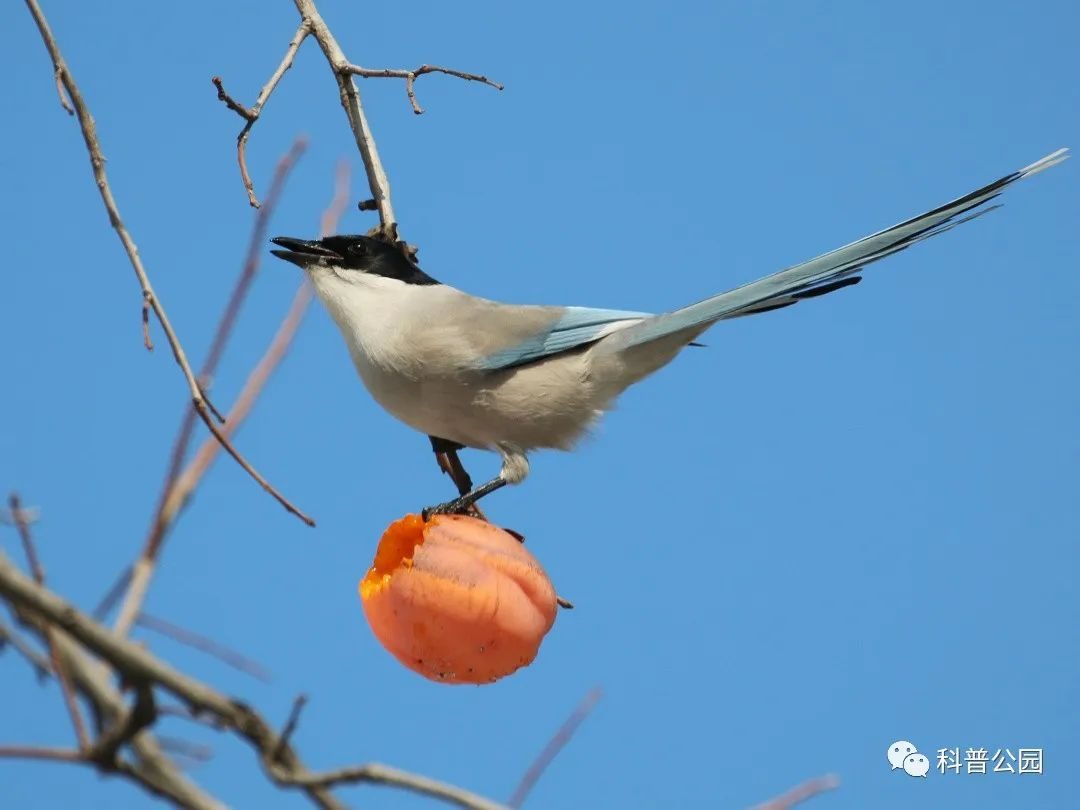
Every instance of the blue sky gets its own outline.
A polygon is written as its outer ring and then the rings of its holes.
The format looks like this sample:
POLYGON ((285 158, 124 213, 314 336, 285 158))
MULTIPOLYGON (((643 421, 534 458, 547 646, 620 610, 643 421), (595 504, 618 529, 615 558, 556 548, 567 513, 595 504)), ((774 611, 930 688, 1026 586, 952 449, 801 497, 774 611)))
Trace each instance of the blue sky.
MULTIPOLYGON (((451 494, 420 437, 381 412, 361 387, 326 313, 315 309, 237 443, 276 484, 320 522, 313 531, 287 515, 228 460, 217 463, 171 539, 148 608, 259 659, 276 677, 265 686, 169 641, 144 635, 156 652, 283 720, 297 691, 311 696, 296 742, 313 768, 376 759, 505 799, 549 736, 588 689, 601 684, 606 696, 534 792, 530 807, 747 807, 818 773, 837 772, 844 785, 811 807, 999 809, 1068 806, 1079 749, 1077 595, 1080 455, 1078 165, 1070 162, 1013 189, 1003 210, 874 267, 861 286, 790 310, 719 325, 670 367, 631 391, 576 454, 537 454, 527 483, 491 497, 489 515, 522 533, 577 611, 561 615, 532 667, 490 688, 446 688, 404 671, 370 636, 355 592, 382 530, 394 518, 451 494), (889 771, 884 751, 897 738, 935 749, 1043 747, 1046 774, 908 777, 889 771)), ((426 115, 412 115, 400 82, 367 81, 362 88, 405 233, 434 277, 492 298, 637 309, 670 309, 795 263, 944 202, 1080 138, 1075 4, 1067 3, 799 3, 564 3, 378 4, 322 0, 319 6, 352 60, 371 67, 443 64, 505 81, 506 92, 429 75, 416 84, 426 115)), ((153 356, 141 347, 138 288, 96 194, 76 125, 58 109, 46 54, 24 9, 14 8, 0 62, 0 212, 5 228, 1 305, 0 490, 17 489, 45 514, 36 531, 53 587, 88 609, 141 544, 186 392, 161 338, 153 356)), ((189 354, 201 358, 241 259, 252 217, 237 175, 233 143, 240 121, 216 101, 210 76, 250 104, 297 26, 291 2, 84 5, 56 0, 43 5, 96 117, 118 203, 189 354)), ((270 232, 314 235, 340 157, 361 168, 321 52, 309 41, 254 130, 248 160, 259 188, 298 132, 311 139, 270 232)), ((70 767, 0 762, 5 804, 20 808, 154 806, 128 785, 70 767)), ((267 257, 213 390, 218 403, 229 403, 282 317, 297 281, 295 269, 267 257)), ((65 745, 71 734, 56 689, 39 687, 15 655, 0 656, 0 741, 65 745)), ((301 798, 269 788, 246 746, 175 723, 168 732, 215 745, 216 756, 192 775, 235 807, 302 807, 301 798)), ((411 809, 427 802, 381 788, 342 791, 356 805, 411 809)), ((464 459, 476 478, 495 472, 497 458, 471 451, 464 459)), ((366 231, 373 216, 350 210, 342 230, 366 231)))

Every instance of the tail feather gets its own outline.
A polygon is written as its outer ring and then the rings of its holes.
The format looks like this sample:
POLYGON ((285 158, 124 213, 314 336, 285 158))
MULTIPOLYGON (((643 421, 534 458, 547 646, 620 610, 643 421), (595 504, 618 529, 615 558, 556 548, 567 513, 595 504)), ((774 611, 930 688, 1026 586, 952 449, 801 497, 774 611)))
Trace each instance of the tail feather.
POLYGON ((1034 163, 941 206, 808 261, 673 312, 652 317, 625 328, 610 336, 609 341, 621 348, 628 348, 679 332, 696 330, 715 321, 778 309, 858 283, 861 278, 858 274, 868 265, 994 210, 1001 205, 984 206, 999 196, 1007 186, 1056 165, 1068 158, 1068 149, 1059 149, 1034 163))

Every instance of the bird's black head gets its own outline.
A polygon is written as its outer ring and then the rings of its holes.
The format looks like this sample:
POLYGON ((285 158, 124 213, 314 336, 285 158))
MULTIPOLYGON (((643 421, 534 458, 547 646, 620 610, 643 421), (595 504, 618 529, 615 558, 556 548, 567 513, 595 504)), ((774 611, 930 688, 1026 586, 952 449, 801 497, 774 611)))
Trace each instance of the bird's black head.
POLYGON ((396 279, 409 284, 427 285, 440 283, 425 273, 397 247, 375 238, 362 235, 336 235, 313 241, 284 237, 274 237, 271 242, 285 249, 270 251, 276 256, 291 262, 305 269, 312 267, 333 267, 396 279))

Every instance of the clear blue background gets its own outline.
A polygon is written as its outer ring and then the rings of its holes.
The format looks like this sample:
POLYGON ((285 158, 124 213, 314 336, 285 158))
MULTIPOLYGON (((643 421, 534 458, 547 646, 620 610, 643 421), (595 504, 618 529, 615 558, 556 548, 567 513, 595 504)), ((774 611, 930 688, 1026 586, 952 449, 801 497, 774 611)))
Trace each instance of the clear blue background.
MULTIPOLYGON (((312 768, 376 759, 505 799, 540 748, 589 687, 602 684, 606 697, 534 791, 530 807, 747 807, 821 772, 840 774, 841 790, 813 802, 823 808, 1036 808, 1074 802, 1078 746, 1078 561, 1080 206, 1075 162, 1016 187, 1003 210, 873 268, 861 287, 779 313, 722 324, 655 378, 631 391, 577 454, 537 454, 528 483, 490 499, 489 514, 523 533, 576 611, 562 614, 534 666, 494 686, 447 688, 406 672, 373 641, 355 591, 386 523, 451 493, 423 438, 381 413, 358 383, 333 324, 316 308, 238 441, 257 466, 320 523, 314 531, 287 515, 227 459, 217 463, 169 543, 147 607, 259 659, 276 675, 268 687, 170 641, 141 633, 156 652, 283 720, 297 691, 312 695, 296 740, 312 768), (888 771, 885 748, 900 737, 921 747, 1045 748, 1045 776, 906 776, 888 771)), ((1080 144, 1075 3, 699 3, 391 4, 321 1, 321 9, 352 60, 371 67, 441 64, 489 73, 506 92, 430 75, 416 85, 426 116, 411 114, 401 81, 367 81, 362 87, 406 237, 422 247, 423 267, 440 279, 496 299, 667 310, 797 262, 953 198, 1062 146, 1080 144)), ((36 531, 53 587, 88 609, 141 544, 186 392, 158 329, 154 355, 141 347, 138 289, 95 191, 77 125, 58 109, 48 57, 24 8, 10 8, 0 57, 2 280, 0 299, 0 489, 17 489, 45 514, 36 531)), ((115 195, 190 355, 200 359, 241 260, 252 217, 234 163, 239 119, 214 98, 212 74, 248 104, 277 63, 298 21, 291 2, 85 4, 45 0, 45 10, 97 119, 115 195)), ((323 56, 309 40, 253 132, 248 158, 259 190, 297 132, 312 138, 271 232, 314 235, 341 156, 361 167, 323 56)), ((152 806, 135 788, 70 766, 1 762, 2 804, 18 808, 152 806)), ((294 268, 267 258, 213 391, 227 405, 280 321, 298 279, 294 268)), ((68 745, 72 736, 55 687, 41 688, 11 652, 0 659, 0 741, 68 745)), ((301 807, 301 797, 269 787, 247 746, 173 720, 168 733, 215 745, 216 757, 192 776, 235 807, 301 807)), ((341 791, 356 805, 413 809, 427 801, 378 787, 341 791)), ((496 458, 470 451, 464 459, 477 478, 496 470, 496 458)), ((350 209, 343 230, 366 231, 375 218, 350 209)), ((19 550, 9 529, 0 538, 9 556, 19 550)))

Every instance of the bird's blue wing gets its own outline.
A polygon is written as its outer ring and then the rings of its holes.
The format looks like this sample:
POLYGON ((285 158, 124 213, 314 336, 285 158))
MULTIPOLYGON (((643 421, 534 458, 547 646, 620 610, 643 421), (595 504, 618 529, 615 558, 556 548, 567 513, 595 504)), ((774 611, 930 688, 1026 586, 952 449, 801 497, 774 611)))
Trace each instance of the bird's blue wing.
POLYGON ((857 275, 865 266, 953 228, 998 207, 982 207, 1015 182, 1059 163, 1067 158, 1067 149, 1061 149, 1028 166, 946 204, 811 260, 676 311, 651 318, 620 333, 616 343, 622 348, 642 344, 674 333, 702 326, 719 320, 780 308, 857 283, 862 278, 857 275))
POLYGON ((480 360, 475 366, 480 369, 492 371, 515 367, 592 343, 617 328, 620 323, 629 326, 651 317, 650 313, 577 307, 567 307, 561 316, 555 319, 536 335, 516 345, 494 353, 480 360))

